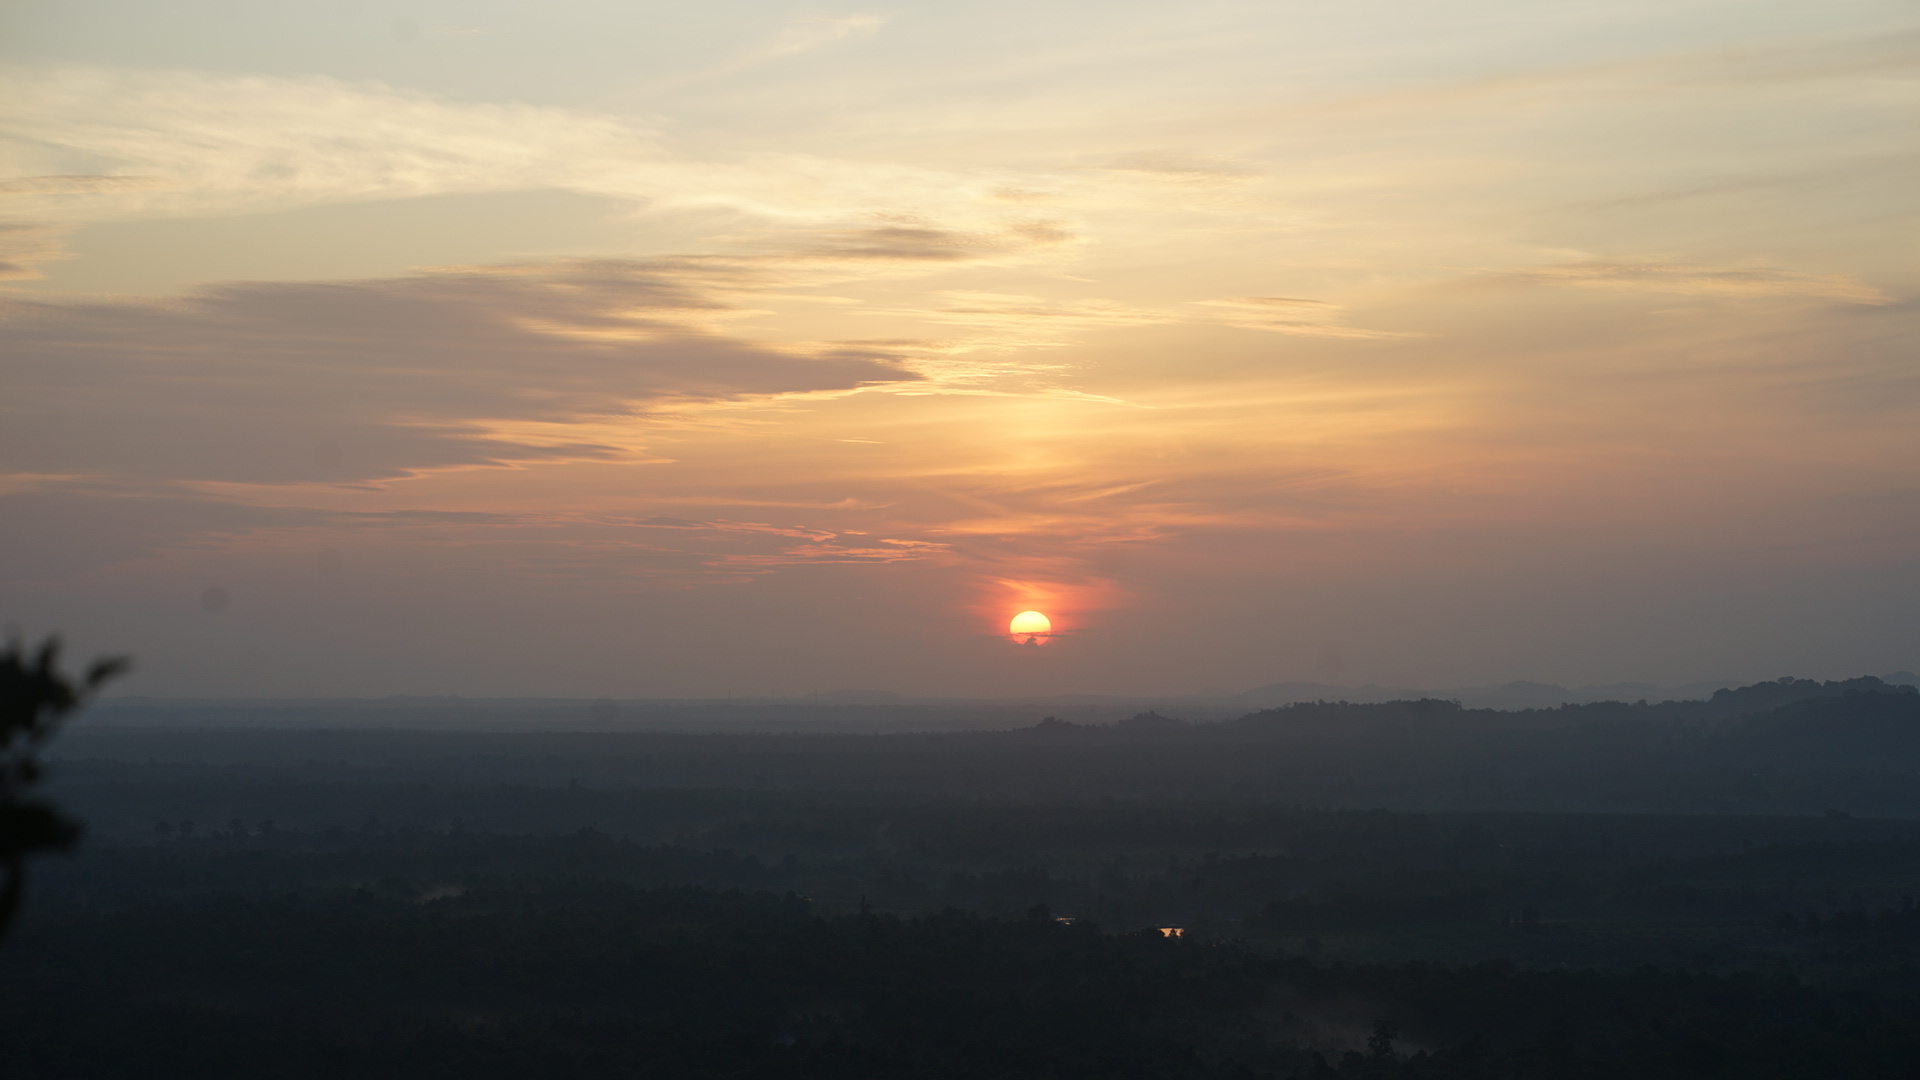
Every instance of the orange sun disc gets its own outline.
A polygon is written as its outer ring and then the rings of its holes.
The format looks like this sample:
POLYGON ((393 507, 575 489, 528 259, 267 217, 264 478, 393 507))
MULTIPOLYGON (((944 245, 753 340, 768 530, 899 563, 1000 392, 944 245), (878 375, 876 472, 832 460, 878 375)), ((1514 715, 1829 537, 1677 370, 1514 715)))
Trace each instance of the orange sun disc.
POLYGON ((1051 632, 1052 626, 1050 619, 1043 613, 1029 610, 1021 612, 1013 617, 1009 625, 1009 632, 1014 635, 1047 634, 1051 632))

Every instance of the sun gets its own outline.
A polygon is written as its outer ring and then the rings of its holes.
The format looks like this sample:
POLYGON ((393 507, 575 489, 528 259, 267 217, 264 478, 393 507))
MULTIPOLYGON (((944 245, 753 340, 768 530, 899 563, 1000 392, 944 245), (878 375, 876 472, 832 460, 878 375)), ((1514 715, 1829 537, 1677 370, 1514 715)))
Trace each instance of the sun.
POLYGON ((1041 612, 1029 610, 1021 612, 1013 617, 1009 625, 1009 633, 1016 636, 1042 635, 1051 633, 1052 629, 1051 619, 1041 612))

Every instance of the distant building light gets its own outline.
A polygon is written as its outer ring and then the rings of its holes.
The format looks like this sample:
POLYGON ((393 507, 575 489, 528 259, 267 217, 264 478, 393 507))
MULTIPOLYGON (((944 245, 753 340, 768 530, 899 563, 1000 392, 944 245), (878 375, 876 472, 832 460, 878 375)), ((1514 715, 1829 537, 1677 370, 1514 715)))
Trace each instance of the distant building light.
POLYGON ((1163 937, 1170 938, 1180 938, 1185 936, 1185 928, 1177 926, 1164 926, 1156 928, 1163 937))
POLYGON ((1068 926, 1074 925, 1077 920, 1075 917, 1056 917, 1052 920, 1057 924, 1068 926))

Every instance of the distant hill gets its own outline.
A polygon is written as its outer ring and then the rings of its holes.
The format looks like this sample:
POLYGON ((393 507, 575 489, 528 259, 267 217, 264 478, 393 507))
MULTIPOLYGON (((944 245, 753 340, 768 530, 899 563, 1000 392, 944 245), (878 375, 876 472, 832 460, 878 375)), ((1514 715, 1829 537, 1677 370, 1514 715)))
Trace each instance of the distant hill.
MULTIPOLYGON (((1072 694, 1021 698, 918 698, 881 690, 845 689, 787 698, 687 699, 483 698, 408 696, 356 699, 193 699, 142 697, 106 698, 90 710, 82 727, 268 729, 394 729, 454 731, 638 731, 852 733, 992 731, 1022 728, 1047 715, 1080 726, 1114 724, 1145 713, 1201 725, 1236 719, 1251 712, 1313 702, 1371 705, 1432 699, 1458 703, 1463 709, 1519 713, 1607 703, 1703 702, 1704 715, 1728 715, 1819 693, 1832 695, 1869 687, 1867 682, 1789 679, 1734 688, 1711 682, 1668 687, 1636 682, 1570 688, 1548 683, 1517 681, 1498 685, 1424 689, 1374 684, 1347 686, 1305 681, 1275 683, 1236 693, 1178 696, 1072 694)), ((1553 726, 1577 722, 1568 716, 1476 720, 1489 728, 1553 726)), ((1920 677, 1903 670, 1868 682, 1889 686, 1920 686, 1920 677)))
POLYGON ((58 744, 56 782, 99 828, 125 833, 167 818, 300 820, 339 783, 385 784, 381 815, 427 813, 414 786, 459 782, 480 801, 440 805, 441 820, 479 817, 515 791, 580 787, 580 806, 557 814, 585 813, 602 792, 751 789, 913 793, 917 797, 1010 797, 1042 804, 1061 799, 1278 799, 1301 806, 1451 810, 1809 814, 1920 817, 1920 689, 1874 677, 1839 680, 1779 679, 1683 700, 1597 702, 1499 710, 1430 697, 1366 703, 1317 701, 1202 718, 1168 703, 1122 711, 1126 700, 868 704, 680 703, 671 715, 680 730, 644 729, 637 703, 617 702, 598 719, 585 702, 548 702, 532 715, 549 726, 476 729, 460 707, 411 705, 364 706, 359 724, 327 727, 324 703, 269 718, 239 705, 226 725, 163 723, 78 723, 58 744), (162 813, 122 777, 164 778, 180 808, 162 813), (447 708, 436 726, 407 728, 392 722, 428 716, 447 708), (252 770, 256 780, 231 788, 234 769, 252 770))
POLYGON ((1655 704, 1614 700, 1519 709, 1471 707, 1453 699, 1425 697, 1382 702, 1313 701, 1299 702, 1255 712, 1213 727, 1223 731, 1348 737, 1445 731, 1453 733, 1550 730, 1628 721, 1644 724, 1726 721, 1770 715, 1829 715, 1818 710, 1790 712, 1785 707, 1845 698, 1845 709, 1864 710, 1891 709, 1890 716, 1920 705, 1920 689, 1869 676, 1845 680, 1820 681, 1790 677, 1731 689, 1721 688, 1705 699, 1668 700, 1655 704))
MULTIPOLYGON (((1357 687, 1305 682, 1274 683, 1231 696, 1235 699, 1264 707, 1315 701, 1343 701, 1362 704, 1428 698, 1458 701, 1469 708, 1522 709, 1555 707, 1564 704, 1585 704, 1606 701, 1653 701, 1704 699, 1726 686, 1724 682, 1701 682, 1669 687, 1637 681, 1569 688, 1555 684, 1516 680, 1506 684, 1425 689, 1369 684, 1357 687)), ((1920 684, 1920 679, 1907 675, 1908 679, 1920 684)), ((1887 677, 1889 683, 1899 679, 1887 677)))

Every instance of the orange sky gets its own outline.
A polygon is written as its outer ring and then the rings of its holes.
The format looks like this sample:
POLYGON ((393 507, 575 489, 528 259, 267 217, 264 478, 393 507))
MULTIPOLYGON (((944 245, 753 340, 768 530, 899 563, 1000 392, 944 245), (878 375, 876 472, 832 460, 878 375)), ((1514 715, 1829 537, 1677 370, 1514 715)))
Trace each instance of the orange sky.
POLYGON ((930 5, 830 10, 796 5, 502 4, 140 4, 81 1, 0 7, 0 336, 0 612, 17 627, 139 657, 128 694, 794 694, 856 687, 922 694, 1183 693, 1297 679, 1442 687, 1522 678, 1571 684, 1872 674, 1920 664, 1915 337, 1915 123, 1920 17, 1902 3, 1287 3, 930 5), (1032 607, 1056 622, 1044 650, 1009 642, 1006 619, 1032 607))

